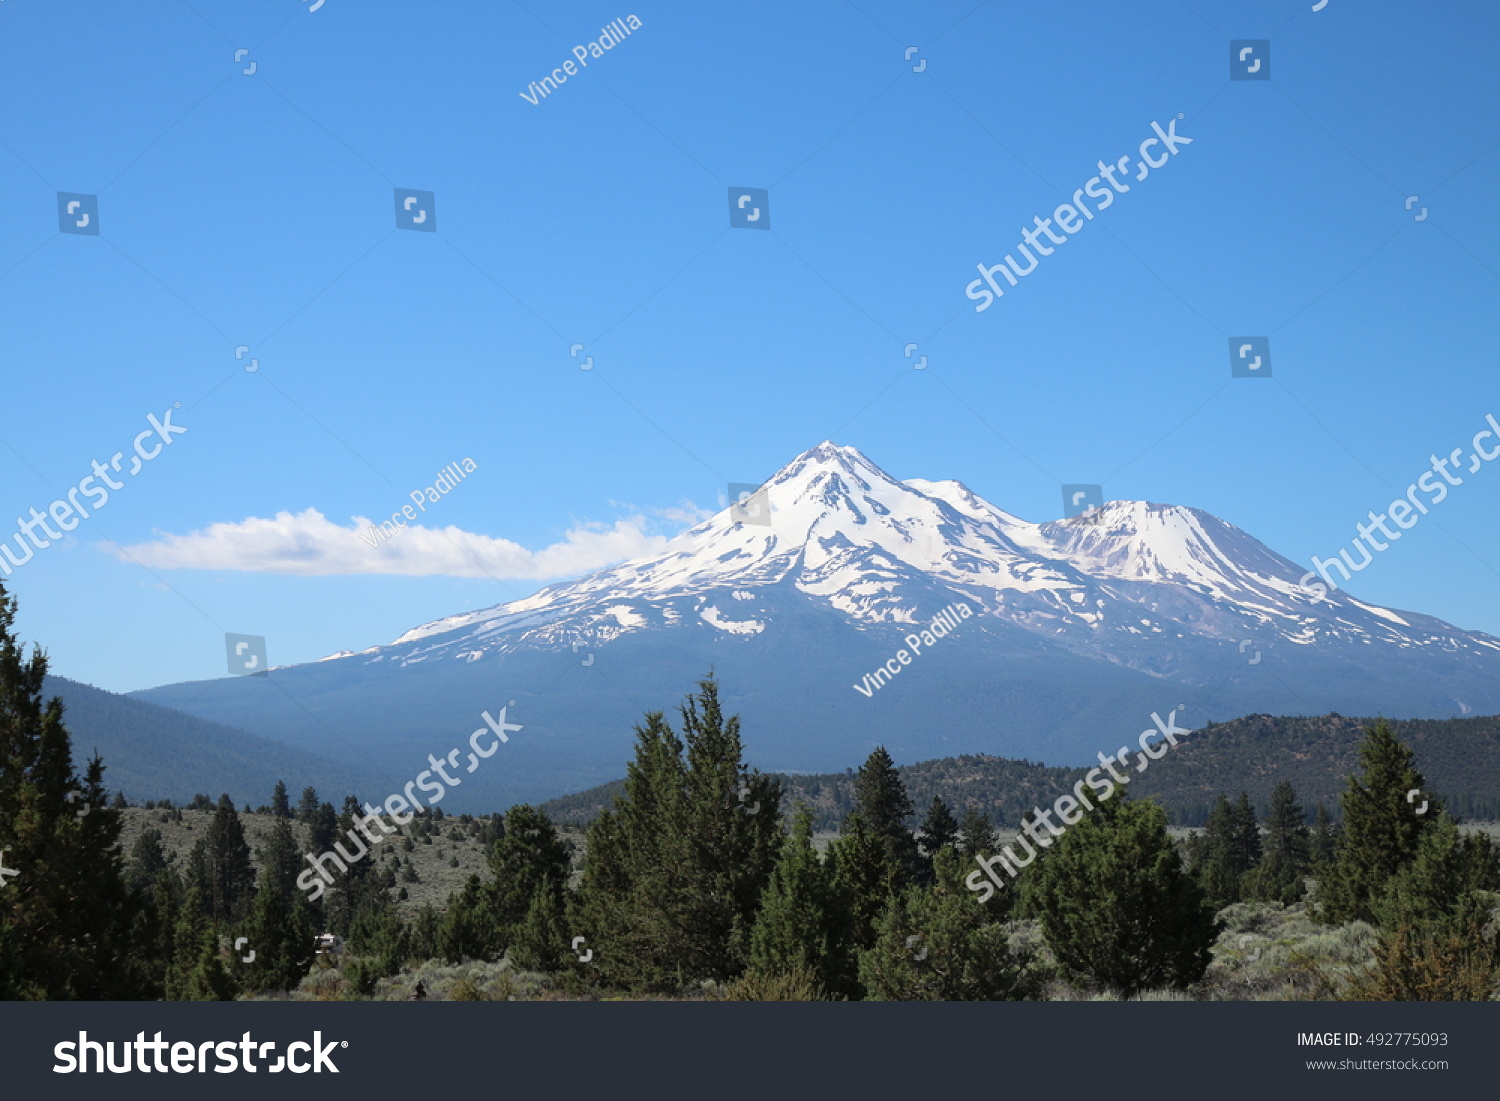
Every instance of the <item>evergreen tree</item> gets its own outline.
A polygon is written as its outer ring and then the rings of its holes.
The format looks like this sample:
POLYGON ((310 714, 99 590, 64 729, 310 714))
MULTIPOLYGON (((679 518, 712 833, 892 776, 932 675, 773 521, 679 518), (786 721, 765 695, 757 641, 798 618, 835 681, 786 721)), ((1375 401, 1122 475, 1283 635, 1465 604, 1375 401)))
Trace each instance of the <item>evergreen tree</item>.
POLYGON ((309 851, 315 856, 331 851, 336 841, 340 840, 339 819, 331 803, 323 802, 313 814, 310 822, 309 841, 309 851))
POLYGON ((1341 829, 1333 823, 1326 807, 1321 803, 1316 807, 1309 839, 1310 861, 1311 867, 1321 875, 1321 870, 1333 859, 1341 829))
POLYGON ((1244 898, 1244 878, 1261 859, 1262 846, 1257 818, 1246 793, 1242 791, 1237 801, 1231 805, 1225 796, 1220 795, 1209 813, 1204 831, 1189 842, 1188 849, 1195 875, 1210 905, 1217 910, 1244 898))
POLYGON ((295 882, 299 874, 300 856, 288 814, 278 817, 261 851, 260 880, 246 937, 256 955, 245 971, 245 986, 252 990, 291 990, 306 975, 315 955, 314 938, 317 932, 315 911, 295 882))
MULTIPOLYGON (((332 849, 346 867, 344 871, 335 875, 335 882, 325 900, 326 922, 330 930, 348 938, 354 936, 356 927, 362 917, 380 914, 393 905, 377 863, 370 851, 388 838, 377 823, 369 822, 363 830, 357 825, 365 815, 357 797, 347 796, 341 814, 334 822, 332 849)), ((315 835, 327 826, 325 812, 320 808, 319 820, 314 827, 315 835)))
POLYGON ((175 956, 174 933, 181 914, 184 891, 182 880, 173 866, 175 857, 165 849, 161 832, 153 827, 140 833, 132 845, 125 872, 127 886, 137 903, 130 935, 134 956, 147 979, 146 985, 152 997, 162 997, 163 983, 175 956))
POLYGON ((1299 900, 1305 892, 1305 877, 1310 869, 1310 843, 1304 813, 1297 801, 1295 790, 1289 781, 1283 780, 1275 788, 1267 821, 1262 861, 1242 880, 1243 893, 1246 898, 1289 905, 1299 900))
POLYGON ((1243 877, 1262 859, 1263 849, 1259 823, 1247 793, 1242 791, 1232 809, 1231 815, 1232 827, 1232 861, 1237 876, 1243 877))
POLYGON ((692 936, 688 974, 720 980, 738 975, 745 967, 751 929, 782 842, 779 780, 746 770, 738 716, 724 716, 719 700, 717 683, 711 674, 680 707, 686 767, 682 808, 690 875, 689 907, 684 926, 692 936))
POLYGON ((1361 775, 1351 776, 1342 798, 1343 826, 1332 860, 1322 872, 1318 885, 1318 908, 1321 919, 1334 925, 1359 920, 1377 922, 1376 909, 1390 879, 1415 857, 1422 834, 1442 813, 1441 801, 1425 792, 1425 780, 1415 767, 1413 751, 1398 740, 1383 719, 1370 729, 1360 749, 1361 775), (1425 801, 1426 814, 1417 814, 1425 801))
POLYGON ((995 839, 993 826, 987 814, 971 806, 966 810, 957 842, 957 846, 961 854, 971 862, 976 855, 992 853, 995 839))
POLYGON ((750 927, 778 850, 780 785, 772 778, 744 769, 738 719, 723 717, 711 675, 681 707, 684 735, 680 739, 658 711, 647 714, 645 725, 637 727, 636 757, 628 766, 624 792, 613 808, 594 821, 587 836, 575 931, 598 949, 590 973, 601 980, 630 989, 672 989, 694 979, 728 979, 743 969, 750 927))
POLYGON ((289 803, 287 789, 284 781, 278 780, 274 788, 270 809, 272 815, 282 818, 290 818, 292 814, 289 803))
POLYGON ((302 823, 310 826, 317 818, 320 807, 319 799, 315 788, 309 786, 304 788, 300 798, 297 816, 302 823))
POLYGON ((469 959, 492 960, 499 957, 498 937, 486 887, 478 875, 470 875, 462 891, 451 897, 440 927, 438 944, 440 956, 453 965, 469 959))
POLYGON ((171 859, 163 845, 163 835, 159 829, 149 828, 139 834, 132 845, 125 873, 127 883, 133 891, 149 891, 159 877, 167 871, 171 859))
POLYGON ((430 904, 424 904, 419 910, 410 930, 410 954, 416 959, 427 959, 436 958, 441 955, 441 918, 430 904))
POLYGON ((226 925, 237 920, 247 907, 255 887, 255 876, 249 847, 238 815, 228 795, 223 794, 204 837, 195 845, 189 859, 193 882, 205 906, 207 915, 217 924, 226 925))
POLYGON ((921 838, 920 845, 923 855, 930 860, 945 846, 956 846, 959 838, 959 825, 941 796, 934 796, 920 828, 921 838))
POLYGON ((886 861, 894 878, 903 885, 915 878, 920 866, 917 843, 906 822, 914 815, 914 809, 892 760, 882 745, 874 750, 856 775, 853 796, 853 813, 858 814, 864 826, 879 840, 886 851, 886 861))
POLYGON ((894 900, 880 920, 877 942, 860 958, 860 978, 872 1000, 1013 1000, 1038 997, 1042 983, 1030 953, 1011 948, 1003 926, 990 922, 960 880, 964 867, 960 856, 950 849, 940 852, 936 861, 936 885, 909 888, 894 900))
POLYGON ((676 857, 683 831, 680 808, 683 785, 682 743, 660 713, 653 711, 637 729, 635 757, 628 763, 624 791, 612 808, 597 817, 586 834, 583 872, 579 888, 581 925, 573 935, 584 935, 596 948, 593 966, 605 982, 628 989, 669 989, 683 951, 676 935, 674 916, 685 888, 676 857))
POLYGON ((441 954, 436 947, 423 951, 418 950, 416 928, 403 920, 388 896, 377 909, 364 913, 357 921, 350 940, 356 951, 365 953, 369 969, 377 976, 395 975, 414 958, 428 958, 441 954))
POLYGON ((1500 945, 1494 932, 1465 933, 1441 926, 1425 931, 1405 925, 1384 933, 1374 948, 1375 966, 1353 980, 1343 999, 1354 1001, 1492 1001, 1500 969, 1500 945))
POLYGON ((1487 838, 1477 835, 1463 836, 1446 811, 1420 835, 1414 857, 1389 880, 1375 910, 1382 927, 1374 967, 1355 979, 1348 996, 1361 1000, 1423 1001, 1492 1000, 1500 974, 1500 932, 1488 927, 1494 899, 1486 888, 1495 881, 1495 854, 1487 838))
POLYGON ((222 962, 218 934, 206 915, 211 908, 211 902, 201 897, 197 886, 189 888, 174 935, 175 957, 165 983, 165 998, 176 1001, 233 1000, 237 985, 222 962))
POLYGON ((565 908, 561 893, 548 890, 538 890, 532 897, 526 912, 511 931, 510 960, 517 969, 531 971, 555 972, 573 964, 576 958, 568 955, 571 941, 564 918, 565 908))
POLYGON ((474 837, 487 852, 494 844, 504 836, 504 823, 503 816, 499 814, 491 814, 481 818, 478 823, 478 829, 474 837))
MULTIPOLYGON (((844 951, 854 953, 850 977, 857 976, 857 954, 870 948, 878 935, 878 922, 883 912, 912 882, 903 869, 893 858, 887 840, 867 825, 863 816, 856 810, 849 814, 839 837, 828 848, 828 869, 834 903, 832 917, 835 924, 835 941, 844 951)), ((857 988, 842 983, 834 989, 852 996, 859 996, 857 988)))
POLYGON ((16 603, 0 585, 0 811, 0 861, 19 874, 0 886, 0 998, 132 998, 154 996, 155 982, 132 952, 130 937, 140 901, 127 889, 120 846, 121 812, 107 806, 103 763, 96 755, 80 776, 75 772, 62 701, 41 699, 48 659, 35 647, 28 658, 13 631, 16 603))
POLYGON ((853 805, 840 835, 829 848, 829 869, 835 903, 836 942, 850 954, 848 971, 835 989, 850 996, 860 996, 857 954, 870 949, 877 939, 881 914, 920 876, 920 857, 915 839, 904 823, 914 812, 902 781, 884 747, 877 747, 855 776, 853 805))
POLYGON ((167 997, 165 986, 177 954, 176 931, 183 916, 186 892, 182 877, 169 865, 157 874, 148 887, 135 893, 139 903, 134 915, 130 936, 134 958, 148 979, 144 985, 152 999, 167 997))
POLYGON ((1203 832, 1190 840, 1189 849, 1195 875, 1209 905, 1216 911, 1239 900, 1239 874, 1235 866, 1236 837, 1234 812, 1226 797, 1220 794, 1208 815, 1203 832))
POLYGON ((1413 859, 1389 879, 1382 897, 1373 907, 1383 930, 1406 928, 1428 934, 1440 928, 1448 932, 1477 935, 1489 918, 1493 901, 1486 889, 1496 873, 1493 847, 1483 835, 1462 835, 1453 819, 1445 812, 1420 836, 1413 859))
POLYGON ((1066 972, 1129 996, 1162 986, 1183 987, 1200 980, 1210 960, 1210 948, 1221 929, 1195 881, 1183 870, 1180 858, 1167 833, 1166 813, 1153 802, 1130 802, 1118 795, 1069 828, 1022 880, 1049 947, 1066 972))
POLYGON ((487 890, 491 942, 490 949, 495 958, 507 951, 514 928, 526 917, 538 893, 545 892, 553 896, 548 914, 561 919, 563 895, 571 868, 571 846, 559 838, 555 827, 545 813, 525 804, 512 807, 506 814, 501 837, 489 849, 489 866, 493 879, 487 890))
POLYGON ((785 840, 777 863, 771 874, 751 935, 750 967, 758 973, 780 975, 815 974, 824 987, 832 989, 839 985, 841 946, 834 941, 830 889, 827 873, 812 844, 813 816, 810 809, 800 804, 793 820, 791 834, 785 840))

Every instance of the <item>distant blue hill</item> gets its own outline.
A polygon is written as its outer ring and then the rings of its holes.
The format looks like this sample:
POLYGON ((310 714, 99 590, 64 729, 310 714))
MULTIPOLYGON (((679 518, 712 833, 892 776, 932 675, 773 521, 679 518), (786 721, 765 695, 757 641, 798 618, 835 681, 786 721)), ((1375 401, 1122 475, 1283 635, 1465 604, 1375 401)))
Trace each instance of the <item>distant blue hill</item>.
POLYGON ((43 698, 61 697, 65 706, 64 722, 71 735, 75 768, 81 769, 97 751, 106 765, 105 784, 112 791, 123 791, 132 803, 169 798, 177 803, 201 792, 215 798, 227 792, 238 806, 268 804, 277 779, 285 781, 293 803, 306 785, 316 786, 322 798, 338 805, 345 793, 372 793, 383 784, 379 775, 363 763, 338 761, 178 711, 103 690, 57 676, 46 677, 43 698))

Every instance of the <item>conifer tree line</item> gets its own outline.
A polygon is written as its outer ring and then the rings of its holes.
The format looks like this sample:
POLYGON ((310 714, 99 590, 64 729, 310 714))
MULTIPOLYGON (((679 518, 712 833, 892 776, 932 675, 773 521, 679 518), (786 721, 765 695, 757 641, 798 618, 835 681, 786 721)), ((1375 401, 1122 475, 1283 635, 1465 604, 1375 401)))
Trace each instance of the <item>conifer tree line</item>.
MULTIPOLYGON (((1219 913, 1233 904, 1302 905, 1325 924, 1366 923, 1379 931, 1374 963, 1352 983, 1353 996, 1375 999, 1493 998, 1500 961, 1493 911, 1500 883, 1493 844, 1463 831, 1417 770, 1413 753, 1380 722, 1369 731, 1335 826, 1322 806, 1310 825, 1290 782, 1278 785, 1263 823, 1245 795, 1218 798, 1201 833, 1176 844, 1161 806, 1117 796, 1043 844, 1018 879, 980 902, 964 878, 1001 843, 994 825, 979 811, 933 798, 920 820, 888 752, 877 746, 855 775, 852 804, 834 837, 817 837, 809 808, 785 805, 780 781, 746 766, 738 718, 724 714, 712 674, 682 703, 674 720, 653 711, 639 724, 622 794, 574 846, 542 811, 524 804, 485 819, 460 819, 486 845, 487 874, 471 876, 443 907, 403 916, 397 870, 375 859, 355 859, 316 903, 295 886, 305 855, 357 834, 362 804, 350 795, 339 810, 306 787, 295 805, 280 781, 262 811, 271 820, 255 858, 231 798, 196 797, 191 806, 212 815, 202 836, 179 860, 151 827, 121 851, 122 796, 109 799, 98 757, 76 771, 59 701, 41 702, 45 655, 25 652, 13 635, 14 602, 0 590, 0 861, 20 873, 0 886, 0 998, 209 1000, 293 989, 310 973, 320 933, 343 938, 341 973, 353 994, 371 996, 381 980, 423 960, 503 960, 580 995, 713 996, 746 999, 992 1000, 1042 998, 1056 981, 1124 997, 1165 988, 1189 989, 1204 978, 1225 927, 1219 913), (235 950, 241 938, 255 949, 251 960, 235 950)), ((443 813, 432 807, 392 842, 430 841, 443 813)), ((165 800, 151 809, 181 817, 165 800)))

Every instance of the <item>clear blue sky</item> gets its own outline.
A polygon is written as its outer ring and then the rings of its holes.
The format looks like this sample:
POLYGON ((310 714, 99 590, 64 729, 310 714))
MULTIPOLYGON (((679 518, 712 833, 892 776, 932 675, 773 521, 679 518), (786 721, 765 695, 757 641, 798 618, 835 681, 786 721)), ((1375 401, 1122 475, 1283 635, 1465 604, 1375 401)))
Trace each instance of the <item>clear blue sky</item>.
MULTIPOLYGON (((1500 18, 1495 3, 1341 0, 1096 0, 1072 3, 559 3, 260 0, 8 0, 0 20, 0 539, 30 507, 45 508, 169 408, 187 430, 68 538, 15 571, 22 635, 46 645, 56 672, 118 691, 224 673, 223 632, 265 635, 277 665, 387 642, 417 623, 534 592, 546 574, 679 530, 692 510, 718 508, 728 482, 758 482, 825 437, 857 447, 897 477, 958 478, 1001 507, 1032 520, 1061 515, 1061 483, 1103 483, 1105 495, 1206 508, 1301 563, 1347 546, 1359 522, 1500 413, 1495 351, 1500 320, 1500 125, 1493 55, 1500 18), (446 463, 470 457, 478 469, 426 515, 432 524, 511 543, 512 577, 398 576, 342 571, 323 536, 396 511, 446 463), (1178 116, 1187 145, 981 314, 963 288, 1098 171, 1178 116), (631 13, 642 27, 534 106, 518 94, 631 13), (1272 380, 1230 379, 1228 337, 1270 336, 1272 380), (769 188, 771 232, 728 227, 728 187, 769 188), (1229 81, 1230 39, 1271 39, 1272 80, 1229 81), (100 236, 59 234, 56 192, 98 194, 100 236), (396 230, 394 188, 435 192, 437 233, 396 230), (301 539, 302 572, 288 572, 276 539, 301 539), (155 561, 151 569, 110 552, 110 542, 155 561)), ((1357 578, 1353 595, 1500 634, 1500 469, 1483 468, 1357 578)))

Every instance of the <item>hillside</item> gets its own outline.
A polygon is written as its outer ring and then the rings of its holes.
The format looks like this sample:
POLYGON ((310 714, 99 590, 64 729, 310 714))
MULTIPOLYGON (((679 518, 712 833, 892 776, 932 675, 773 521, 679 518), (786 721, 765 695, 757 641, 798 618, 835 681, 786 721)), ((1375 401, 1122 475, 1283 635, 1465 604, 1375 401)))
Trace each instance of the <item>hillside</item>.
MULTIPOLYGON (((1346 777, 1357 769, 1358 747, 1368 720, 1332 715, 1312 717, 1247 716, 1228 723, 1210 724, 1156 764, 1136 784, 1138 794, 1158 795, 1180 822, 1200 823, 1217 793, 1246 791, 1258 807, 1268 804, 1273 787, 1282 779, 1290 779, 1307 807, 1324 801, 1332 811, 1346 784, 1346 777)), ((1430 789, 1443 797, 1453 813, 1466 819, 1500 819, 1500 715, 1443 720, 1389 720, 1399 739, 1412 746, 1430 789)))
MULTIPOLYGON (((1358 746, 1368 721, 1335 715, 1314 717, 1251 716, 1203 727, 1132 781, 1131 796, 1159 798, 1177 825, 1201 825, 1217 794, 1247 792, 1255 806, 1264 809, 1277 782, 1290 779, 1307 809, 1321 802, 1336 814, 1338 797, 1358 763, 1358 746)), ((1055 767, 985 755, 968 755, 917 762, 897 769, 920 816, 937 794, 961 815, 963 808, 978 807, 1000 826, 1012 826, 1035 805, 1050 803, 1088 770, 1055 767)), ((1390 723, 1400 738, 1412 745, 1431 790, 1442 796, 1453 813, 1470 820, 1500 820, 1500 715, 1448 720, 1405 720, 1390 723)), ((852 802, 853 772, 782 776, 786 808, 802 800, 815 810, 817 829, 835 829, 852 802)), ((558 822, 585 825, 623 789, 622 780, 543 803, 543 809, 558 822)))
MULTIPOLYGON (((470 875, 477 874, 489 879, 487 828, 493 825, 482 818, 434 816, 415 819, 378 847, 373 859, 396 896, 398 909, 410 920, 424 904, 444 909, 451 894, 462 889, 470 875)), ((123 810, 122 848, 127 857, 136 839, 148 828, 161 832, 163 848, 181 871, 194 844, 207 833, 215 811, 182 807, 171 810, 133 806, 123 810)), ((241 813, 240 820, 258 873, 260 851, 276 821, 263 807, 259 813, 241 813)), ((303 822, 294 822, 293 829, 299 845, 306 851, 311 833, 303 822)))
POLYGON ((308 785, 340 792, 373 792, 381 787, 380 777, 370 768, 312 754, 298 748, 181 712, 56 676, 45 678, 43 698, 61 697, 65 706, 64 721, 72 737, 75 766, 80 768, 97 750, 106 765, 105 784, 111 791, 123 791, 132 802, 169 798, 183 804, 197 793, 229 793, 237 804, 261 802, 280 779, 294 792, 308 785))

